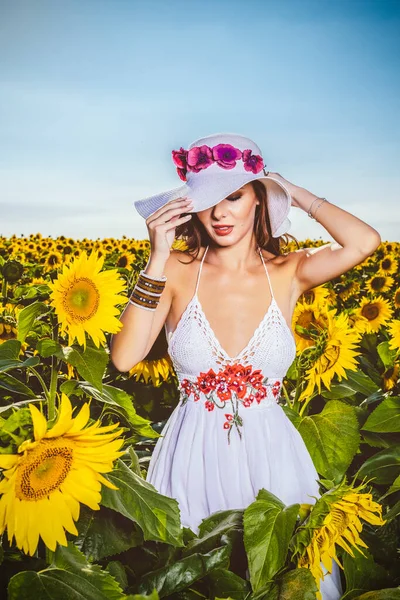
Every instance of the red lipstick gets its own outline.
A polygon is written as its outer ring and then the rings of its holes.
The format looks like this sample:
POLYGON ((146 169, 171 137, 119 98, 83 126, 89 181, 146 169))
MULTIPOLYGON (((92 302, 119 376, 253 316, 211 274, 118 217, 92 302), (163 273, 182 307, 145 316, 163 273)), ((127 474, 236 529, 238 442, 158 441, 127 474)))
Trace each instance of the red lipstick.
POLYGON ((221 236, 228 235, 233 230, 233 226, 213 226, 214 229, 217 235, 221 236))

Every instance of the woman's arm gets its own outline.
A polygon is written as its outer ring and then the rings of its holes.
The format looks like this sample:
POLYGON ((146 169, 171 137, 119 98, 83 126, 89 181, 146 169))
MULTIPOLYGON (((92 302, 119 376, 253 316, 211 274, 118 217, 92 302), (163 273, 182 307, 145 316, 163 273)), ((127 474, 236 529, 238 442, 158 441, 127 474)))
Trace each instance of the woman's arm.
POLYGON ((301 293, 324 283, 341 275, 362 262, 375 251, 381 242, 380 234, 372 227, 354 215, 328 201, 324 202, 319 206, 321 199, 314 202, 319 197, 304 188, 292 184, 277 173, 271 173, 271 176, 281 181, 291 194, 293 206, 308 212, 312 204, 311 213, 315 218, 328 232, 336 242, 316 248, 305 248, 295 253, 298 257, 295 275, 301 293))

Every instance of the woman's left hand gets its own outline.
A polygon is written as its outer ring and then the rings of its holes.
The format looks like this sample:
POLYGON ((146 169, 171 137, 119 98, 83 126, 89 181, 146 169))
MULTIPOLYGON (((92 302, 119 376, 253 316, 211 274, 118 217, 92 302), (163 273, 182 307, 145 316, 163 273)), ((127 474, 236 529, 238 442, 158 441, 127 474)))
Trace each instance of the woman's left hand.
POLYGON ((297 207, 298 207, 298 205, 296 199, 296 193, 298 189, 299 191, 300 186, 297 186, 293 184, 283 177, 278 173, 270 171, 269 171, 268 175, 269 175, 273 178, 281 182, 288 191, 291 197, 291 205, 297 207))

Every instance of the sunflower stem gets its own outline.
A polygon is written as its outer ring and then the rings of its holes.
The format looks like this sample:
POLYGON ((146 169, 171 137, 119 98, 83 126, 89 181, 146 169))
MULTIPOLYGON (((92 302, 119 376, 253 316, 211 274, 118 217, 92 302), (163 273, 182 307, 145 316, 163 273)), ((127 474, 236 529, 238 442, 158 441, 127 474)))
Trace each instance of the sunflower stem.
POLYGON ((295 395, 292 407, 294 410, 298 411, 299 407, 299 403, 298 399, 301 394, 303 382, 303 368, 302 370, 300 363, 298 369, 298 374, 295 391, 295 395))
POLYGON ((5 306, 7 302, 7 282, 6 278, 3 278, 2 289, 3 305, 5 306))
POLYGON ((293 408, 292 404, 291 403, 289 395, 285 385, 283 383, 282 387, 283 391, 286 401, 289 406, 289 407, 293 408))
POLYGON ((48 389, 44 380, 40 374, 38 373, 36 369, 32 367, 28 367, 28 369, 32 371, 35 375, 38 380, 42 386, 45 396, 47 403, 49 400, 49 389, 48 389))
MULTIPOLYGON (((50 387, 48 401, 48 420, 50 421, 55 418, 55 401, 57 389, 57 385, 59 364, 59 360, 52 354, 51 361, 51 368, 50 387)), ((54 322, 52 329, 52 336, 54 341, 58 342, 58 322, 54 322)))
POLYGON ((299 412, 300 416, 303 416, 305 410, 308 405, 311 401, 317 394, 311 394, 304 402, 299 412))
POLYGON ((48 420, 51 421, 55 418, 55 401, 57 386, 57 377, 58 361, 53 355, 52 358, 51 371, 50 390, 48 402, 48 420))

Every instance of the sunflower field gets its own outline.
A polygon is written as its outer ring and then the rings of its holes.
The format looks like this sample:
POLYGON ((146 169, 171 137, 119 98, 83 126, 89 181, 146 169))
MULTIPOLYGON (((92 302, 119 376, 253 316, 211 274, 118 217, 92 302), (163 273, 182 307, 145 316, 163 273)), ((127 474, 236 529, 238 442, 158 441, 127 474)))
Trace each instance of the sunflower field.
MULTIPOLYGON (((234 599, 239 600, 322 600, 318 584, 322 563, 330 573, 334 560, 340 567, 345 600, 400 600, 399 520, 400 506, 400 243, 382 242, 373 255, 343 276, 302 295, 295 308, 292 325, 296 341, 296 357, 285 378, 279 403, 300 433, 318 471, 321 496, 312 504, 287 505, 266 489, 260 489, 253 503, 243 510, 218 511, 202 521, 198 534, 181 525, 177 500, 160 494, 146 479, 149 460, 163 427, 180 397, 163 329, 146 359, 124 374, 110 362, 110 338, 122 328, 120 317, 141 269, 145 268, 150 254, 150 242, 126 239, 82 240, 36 236, 0 238, 0 598, 11 600, 158 600, 234 599)), ((301 247, 322 246, 323 241, 305 240, 301 247)), ((184 242, 176 238, 173 248, 184 249, 184 242)))

